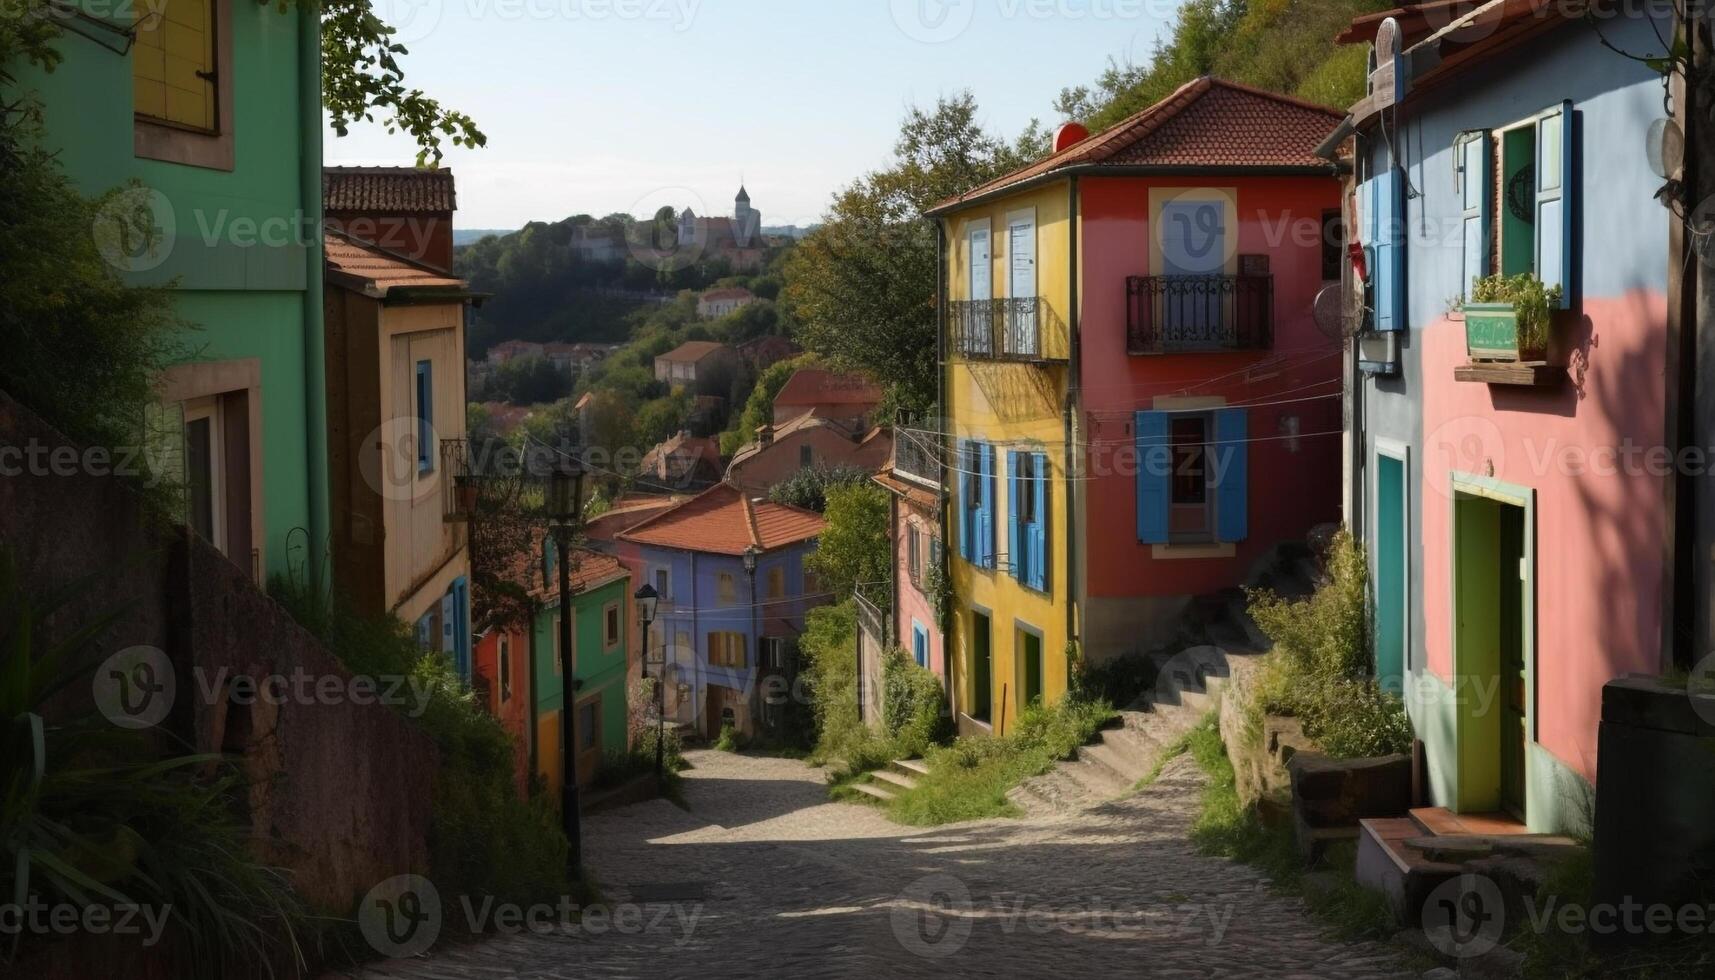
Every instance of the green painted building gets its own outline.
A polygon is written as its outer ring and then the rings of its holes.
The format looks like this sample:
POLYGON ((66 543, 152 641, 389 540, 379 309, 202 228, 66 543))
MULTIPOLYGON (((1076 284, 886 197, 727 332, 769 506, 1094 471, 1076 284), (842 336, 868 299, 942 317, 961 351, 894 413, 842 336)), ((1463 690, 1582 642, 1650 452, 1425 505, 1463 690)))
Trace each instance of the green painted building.
MULTIPOLYGON (((615 557, 579 549, 572 574, 572 623, 579 780, 582 785, 594 777, 604 754, 625 751, 628 741, 628 692, 632 671, 628 669, 632 610, 630 575, 615 557)), ((530 684, 534 708, 536 770, 546 778, 551 798, 558 798, 561 768, 561 722, 564 702, 559 641, 558 569, 551 540, 545 547, 542 565, 546 587, 538 593, 539 604, 529 648, 532 652, 530 684)))
POLYGON ((319 569, 329 526, 322 313, 320 32, 313 9, 229 0, 163 0, 133 5, 86 0, 83 15, 62 17, 61 63, 53 72, 25 71, 17 81, 42 104, 45 142, 80 189, 94 196, 118 189, 92 230, 109 261, 135 283, 175 283, 178 313, 191 325, 187 360, 168 371, 162 385, 163 424, 153 430, 183 441, 188 522, 259 579, 297 564, 319 569))

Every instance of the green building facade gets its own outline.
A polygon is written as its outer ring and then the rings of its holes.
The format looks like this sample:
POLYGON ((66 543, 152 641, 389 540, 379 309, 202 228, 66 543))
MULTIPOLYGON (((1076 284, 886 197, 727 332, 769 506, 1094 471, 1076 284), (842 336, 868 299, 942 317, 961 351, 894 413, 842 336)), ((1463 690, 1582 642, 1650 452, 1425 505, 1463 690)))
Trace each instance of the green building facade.
MULTIPOLYGON (((580 783, 587 783, 598 768, 604 754, 624 752, 628 741, 628 705, 631 590, 629 573, 610 557, 580 551, 571 604, 579 751, 578 768, 580 783)), ((561 770, 560 723, 564 701, 558 637, 559 611, 556 570, 549 548, 548 571, 549 594, 545 596, 533 623, 531 681, 535 712, 536 768, 555 794, 559 791, 561 770)))

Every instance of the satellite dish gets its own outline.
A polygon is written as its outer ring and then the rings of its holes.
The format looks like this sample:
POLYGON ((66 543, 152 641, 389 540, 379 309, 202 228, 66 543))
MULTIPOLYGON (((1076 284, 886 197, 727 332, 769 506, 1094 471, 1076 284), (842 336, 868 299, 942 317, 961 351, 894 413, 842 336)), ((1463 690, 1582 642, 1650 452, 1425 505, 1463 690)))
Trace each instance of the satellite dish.
POLYGON ((1343 343, 1361 332, 1366 322, 1366 311, 1362 304, 1344 284, 1332 283, 1320 290, 1313 301, 1313 317, 1319 329, 1330 339, 1343 343))
POLYGON ((1682 169, 1684 161, 1684 133, 1676 121, 1669 119, 1657 119, 1651 124, 1646 139, 1646 151, 1650 168, 1655 175, 1664 180, 1677 179, 1682 169))
POLYGON ((1378 27, 1372 53, 1373 66, 1369 78, 1369 90, 1375 108, 1385 108, 1396 104, 1403 96, 1403 76, 1400 71, 1399 63, 1402 51, 1402 34, 1398 21, 1392 17, 1387 17, 1378 27))

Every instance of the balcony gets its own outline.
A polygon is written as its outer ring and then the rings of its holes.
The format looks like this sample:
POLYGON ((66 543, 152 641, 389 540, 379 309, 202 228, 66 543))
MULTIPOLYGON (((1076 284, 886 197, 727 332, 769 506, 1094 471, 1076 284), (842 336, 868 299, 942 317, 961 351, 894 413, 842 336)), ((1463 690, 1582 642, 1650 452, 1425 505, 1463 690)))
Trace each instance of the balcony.
POLYGON ((899 426, 894 429, 893 454, 893 469, 896 476, 932 490, 940 490, 940 458, 938 436, 921 429, 899 426))
POLYGON ((472 455, 470 443, 462 439, 441 439, 439 449, 440 466, 439 473, 443 521, 447 523, 468 523, 473 519, 477 508, 478 488, 472 474, 472 455))
POLYGON ((947 307, 952 354, 966 360, 984 360, 1044 364, 1066 362, 1070 355, 1069 334, 1065 323, 1041 296, 979 301, 954 301, 947 307))
POLYGON ((1130 276, 1126 281, 1127 307, 1127 348, 1129 354, 1142 355, 1188 352, 1265 351, 1273 346, 1273 278, 1269 275, 1130 276))

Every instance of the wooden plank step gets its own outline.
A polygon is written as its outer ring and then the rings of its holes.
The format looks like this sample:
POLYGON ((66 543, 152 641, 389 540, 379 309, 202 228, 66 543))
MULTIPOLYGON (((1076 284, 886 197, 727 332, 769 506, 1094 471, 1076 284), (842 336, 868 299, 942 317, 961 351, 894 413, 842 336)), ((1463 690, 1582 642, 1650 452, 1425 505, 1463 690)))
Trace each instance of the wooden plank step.
POLYGON ((917 786, 916 780, 909 776, 883 769, 871 773, 872 779, 879 780, 906 790, 913 789, 917 786))
POLYGON ((1410 818, 1423 832, 1412 836, 1432 835, 1437 836, 1473 835, 1489 836, 1520 835, 1530 834, 1528 827, 1506 813, 1480 813, 1456 814, 1444 807, 1427 807, 1409 810, 1410 818))
POLYGON ((885 802, 896 798, 896 794, 871 783, 853 783, 852 788, 859 792, 885 802))

